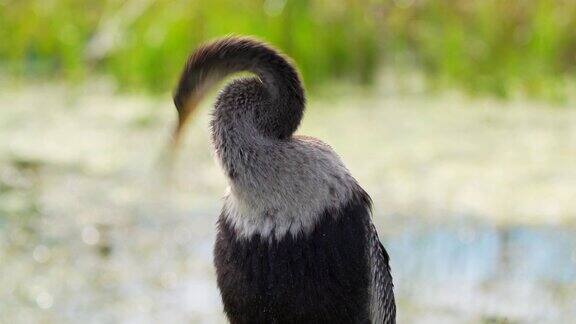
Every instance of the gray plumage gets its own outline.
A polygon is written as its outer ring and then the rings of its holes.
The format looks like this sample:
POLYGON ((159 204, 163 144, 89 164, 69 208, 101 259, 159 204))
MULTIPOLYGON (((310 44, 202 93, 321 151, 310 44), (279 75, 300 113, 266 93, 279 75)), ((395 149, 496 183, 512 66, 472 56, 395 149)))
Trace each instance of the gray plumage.
MULTIPOLYGON (((178 138, 184 124, 207 89, 230 73, 245 71, 253 72, 258 77, 241 79, 232 82, 221 92, 216 103, 211 124, 212 140, 217 159, 227 176, 229 185, 224 201, 222 221, 230 225, 237 240, 249 241, 255 236, 271 242, 282 242, 289 234, 292 240, 305 238, 313 233, 326 211, 343 209, 348 202, 362 196, 367 196, 335 152, 326 144, 317 139, 293 135, 303 115, 305 99, 298 73, 286 58, 268 46, 254 39, 230 37, 215 41, 198 49, 188 60, 173 98, 179 113, 179 122, 174 138, 178 138)), ((388 256, 378 238, 376 230, 369 217, 365 221, 366 246, 369 274, 369 315, 372 323, 394 323, 396 312, 388 256)), ((338 213, 332 213, 333 217, 338 217, 338 213)), ((370 209, 368 200, 366 208, 370 209)))

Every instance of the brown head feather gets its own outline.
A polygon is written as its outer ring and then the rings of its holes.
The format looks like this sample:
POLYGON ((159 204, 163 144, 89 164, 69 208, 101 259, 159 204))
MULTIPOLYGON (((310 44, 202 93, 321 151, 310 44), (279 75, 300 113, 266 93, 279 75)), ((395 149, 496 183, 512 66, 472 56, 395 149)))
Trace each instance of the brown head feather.
POLYGON ((282 127, 275 127, 268 132, 272 135, 282 138, 290 136, 297 128, 302 117, 305 101, 303 88, 297 71, 284 56, 271 47, 260 41, 251 38, 241 37, 225 37, 200 46, 188 59, 182 73, 173 97, 178 113, 178 122, 173 133, 173 146, 177 145, 187 121, 209 89, 227 75, 235 72, 248 71, 258 76, 272 99, 271 106, 268 112, 272 117, 281 120, 282 127))

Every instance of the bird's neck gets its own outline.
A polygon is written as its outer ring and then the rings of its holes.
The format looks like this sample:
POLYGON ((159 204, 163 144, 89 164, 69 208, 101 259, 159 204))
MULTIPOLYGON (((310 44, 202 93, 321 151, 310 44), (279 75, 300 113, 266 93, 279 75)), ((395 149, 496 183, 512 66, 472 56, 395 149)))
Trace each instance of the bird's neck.
POLYGON ((277 137, 272 135, 270 129, 277 127, 282 128, 283 118, 276 112, 283 107, 277 107, 267 94, 261 83, 253 79, 232 82, 221 94, 216 103, 212 123, 212 138, 217 158, 228 179, 230 187, 225 204, 229 216, 242 235, 247 236, 257 233, 267 236, 281 237, 289 233, 295 235, 312 231, 325 210, 338 208, 349 201, 357 185, 339 158, 329 146, 316 139, 295 136, 277 137))
POLYGON ((216 147, 217 157, 227 175, 230 186, 225 199, 226 214, 241 236, 249 237, 255 234, 280 238, 287 234, 297 235, 310 233, 327 210, 336 210, 349 201, 359 187, 341 161, 329 147, 319 141, 295 137, 285 140, 272 140, 254 135, 249 129, 238 127, 229 135, 222 135, 221 143, 227 143, 231 145, 216 147))

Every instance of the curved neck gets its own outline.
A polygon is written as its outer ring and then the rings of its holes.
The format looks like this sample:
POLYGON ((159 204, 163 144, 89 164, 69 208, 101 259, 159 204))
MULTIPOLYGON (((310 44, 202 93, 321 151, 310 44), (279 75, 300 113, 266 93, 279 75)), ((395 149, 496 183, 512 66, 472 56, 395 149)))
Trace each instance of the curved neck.
MULTIPOLYGON (((258 129, 267 135, 281 139, 290 137, 298 127, 304 111, 305 99, 303 88, 296 70, 280 53, 263 43, 249 38, 230 37, 222 39, 201 47, 190 56, 185 67, 174 95, 174 101, 179 113, 179 131, 191 112, 202 98, 210 87, 231 73, 247 71, 257 75, 267 95, 260 98, 267 103, 267 109, 258 113, 255 119, 258 125, 258 129)), ((249 108, 243 100, 245 96, 241 93, 237 93, 237 99, 229 103, 242 108, 249 108)))

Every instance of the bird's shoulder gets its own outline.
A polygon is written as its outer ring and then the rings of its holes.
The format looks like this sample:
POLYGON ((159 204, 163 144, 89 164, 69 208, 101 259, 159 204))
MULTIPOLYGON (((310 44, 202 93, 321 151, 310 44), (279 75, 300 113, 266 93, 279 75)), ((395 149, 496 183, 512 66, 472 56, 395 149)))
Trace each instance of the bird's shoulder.
POLYGON ((300 145, 323 150, 333 152, 335 153, 331 146, 328 144, 317 138, 312 136, 302 135, 294 135, 292 138, 293 142, 300 145))

